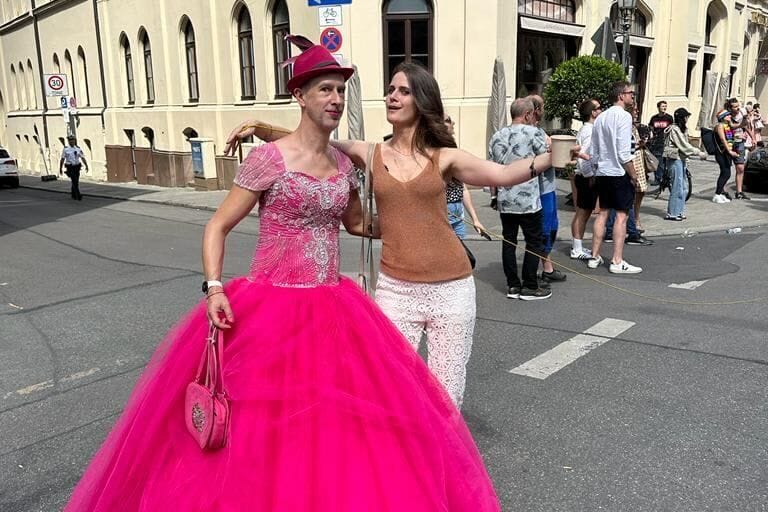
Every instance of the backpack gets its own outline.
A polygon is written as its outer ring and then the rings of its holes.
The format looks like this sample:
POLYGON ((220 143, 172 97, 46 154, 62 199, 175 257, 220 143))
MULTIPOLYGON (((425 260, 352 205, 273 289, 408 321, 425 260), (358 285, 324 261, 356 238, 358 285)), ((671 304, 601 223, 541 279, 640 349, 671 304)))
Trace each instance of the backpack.
POLYGON ((706 151, 709 155, 716 155, 719 151, 717 142, 717 136, 714 130, 707 128, 702 127, 700 131, 701 133, 701 140, 704 147, 706 151))

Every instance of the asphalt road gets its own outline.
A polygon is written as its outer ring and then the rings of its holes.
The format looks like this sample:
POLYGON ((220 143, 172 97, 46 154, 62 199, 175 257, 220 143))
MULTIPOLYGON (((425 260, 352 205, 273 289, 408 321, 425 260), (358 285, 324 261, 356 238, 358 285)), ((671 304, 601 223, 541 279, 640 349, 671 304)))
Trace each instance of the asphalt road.
MULTIPOLYGON (((768 302, 724 304, 768 295, 765 264, 768 242, 766 232, 746 230, 738 235, 715 234, 657 239, 653 247, 627 247, 627 259, 646 268, 640 276, 620 277, 567 260, 565 244, 557 245, 555 258, 598 281, 568 271, 568 281, 554 285, 554 296, 547 301, 525 302, 505 299, 499 242, 469 242, 477 257, 478 320, 464 411, 506 511, 724 511, 745 512, 768 511, 768 319, 768 302), (596 325, 623 324, 618 334, 586 339, 566 366, 563 348, 586 338, 578 336, 596 325), (548 377, 534 378, 510 370, 535 366, 545 353, 553 357, 538 369, 548 377), (670 303, 664 301, 712 303, 705 305, 670 303), (692 289, 668 287, 680 283, 692 289)), ((60 194, 21 189, 0 191, 0 512, 59 511, 84 467, 118 415, 138 375, 161 337, 200 297, 200 239, 209 211, 87 198, 79 204, 60 194)), ((246 219, 229 238, 225 271, 228 276, 246 273, 257 232, 257 219, 246 219)), ((344 271, 355 272, 358 241, 343 237, 344 271)))

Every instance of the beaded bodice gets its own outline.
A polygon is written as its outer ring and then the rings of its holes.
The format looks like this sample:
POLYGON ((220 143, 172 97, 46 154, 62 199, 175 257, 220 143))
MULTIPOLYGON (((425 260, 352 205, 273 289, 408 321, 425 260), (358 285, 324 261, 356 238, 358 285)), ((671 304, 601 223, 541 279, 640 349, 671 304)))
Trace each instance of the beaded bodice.
POLYGON ((323 180, 299 171, 287 170, 279 151, 273 143, 253 149, 244 161, 235 180, 236 184, 244 188, 263 191, 260 201, 260 233, 250 271, 251 280, 266 281, 277 286, 308 287, 337 284, 339 264, 339 226, 341 217, 348 203, 350 188, 357 188, 357 179, 350 160, 343 154, 334 150, 338 167, 337 173, 323 180))

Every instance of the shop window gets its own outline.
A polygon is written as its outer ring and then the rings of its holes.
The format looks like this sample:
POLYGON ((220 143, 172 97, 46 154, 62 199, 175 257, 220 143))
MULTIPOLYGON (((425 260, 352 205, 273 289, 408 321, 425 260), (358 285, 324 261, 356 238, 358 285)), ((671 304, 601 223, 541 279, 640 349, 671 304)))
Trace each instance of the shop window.
POLYGON ((291 66, 281 66, 290 56, 290 43, 284 39, 290 32, 290 23, 289 12, 285 0, 277 0, 273 6, 272 19, 272 28, 274 51, 274 70, 276 82, 276 95, 279 97, 288 97, 290 93, 287 88, 287 84, 292 75, 291 66))
POLYGON ((568 23, 575 23, 575 17, 576 9, 574 0, 518 0, 518 13, 526 15, 540 17, 568 23))
POLYGON ((155 101, 155 94, 153 68, 151 43, 146 31, 142 30, 139 37, 142 47, 145 78, 147 99, 147 104, 153 104, 155 101))
POLYGON ((705 54, 703 57, 702 76, 701 95, 703 96, 706 85, 706 80, 707 72, 711 70, 713 62, 715 58, 715 54, 705 54))
POLYGON ((418 62, 431 72, 433 67, 433 11, 431 3, 426 0, 390 0, 383 4, 384 75, 384 90, 386 91, 391 80, 393 71, 401 62, 418 62))
POLYGON ((126 84, 127 90, 128 104, 135 104, 135 89, 133 69, 131 47, 130 49, 130 44, 126 35, 122 34, 120 41, 124 60, 126 84))
POLYGON ((241 99, 245 100, 255 98, 255 67, 253 43, 253 36, 251 18, 248 9, 243 5, 240 9, 237 19, 237 28, 241 85, 241 99))
POLYGON ((182 27, 182 31, 184 40, 185 57, 187 73, 188 91, 188 96, 189 102, 199 102, 199 92, 198 71, 196 53, 196 40, 193 25, 189 19, 185 19, 182 27))
MULTIPOLYGON (((630 34, 638 36, 647 36, 647 18, 639 9, 635 9, 630 28, 630 34)), ((621 19, 618 7, 618 4, 614 3, 611 8, 610 14, 610 18, 613 32, 618 35, 623 33, 623 30, 621 26, 621 19)))
POLYGON ((686 96, 690 97, 693 77, 696 64, 696 60, 688 60, 687 66, 686 83, 686 96))

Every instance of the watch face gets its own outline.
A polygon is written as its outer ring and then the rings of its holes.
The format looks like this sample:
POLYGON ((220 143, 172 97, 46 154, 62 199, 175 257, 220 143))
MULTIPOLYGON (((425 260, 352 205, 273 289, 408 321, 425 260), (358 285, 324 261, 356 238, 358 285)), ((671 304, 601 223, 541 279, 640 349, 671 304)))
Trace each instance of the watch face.
POLYGON ((202 291, 203 293, 207 293, 208 289, 208 285, 207 281, 203 281, 202 286, 202 291))

